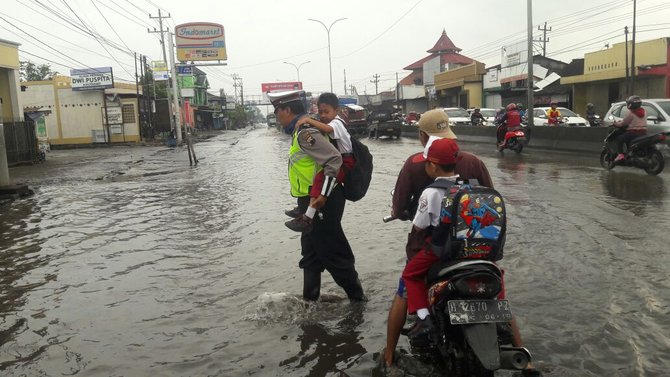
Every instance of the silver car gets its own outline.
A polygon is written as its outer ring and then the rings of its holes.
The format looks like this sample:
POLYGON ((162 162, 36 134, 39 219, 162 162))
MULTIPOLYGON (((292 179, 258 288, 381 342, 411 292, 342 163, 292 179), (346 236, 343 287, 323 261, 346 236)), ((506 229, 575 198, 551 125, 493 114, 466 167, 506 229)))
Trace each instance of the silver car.
MULTIPOLYGON (((647 115, 647 130, 648 134, 670 131, 670 99, 642 99, 642 107, 644 108, 647 115)), ((603 126, 611 126, 614 122, 623 119, 626 115, 628 111, 625 101, 615 103, 610 107, 603 120, 603 126)))

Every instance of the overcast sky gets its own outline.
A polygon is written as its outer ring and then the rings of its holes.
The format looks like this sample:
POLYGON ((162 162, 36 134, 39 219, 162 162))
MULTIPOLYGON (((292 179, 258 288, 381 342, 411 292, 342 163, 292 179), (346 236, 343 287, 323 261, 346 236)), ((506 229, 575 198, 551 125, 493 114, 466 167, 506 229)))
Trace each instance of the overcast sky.
MULTIPOLYGON (((68 74, 71 68, 112 66, 116 78, 130 80, 134 74, 133 56, 96 40, 71 24, 83 28, 82 22, 121 49, 146 55, 152 60, 162 60, 159 34, 147 33, 147 28, 158 28, 157 16, 159 7, 172 17, 163 22, 173 30, 175 25, 190 22, 214 22, 224 25, 228 57, 227 66, 206 68, 213 93, 223 88, 227 94, 234 94, 232 74, 242 77, 245 95, 260 95, 261 83, 297 80, 296 68, 284 62, 300 65, 300 78, 306 90, 318 92, 330 90, 327 39, 325 26, 307 19, 317 19, 328 25, 339 18, 347 18, 333 25, 330 34, 332 58, 333 90, 344 95, 345 73, 347 86, 354 84, 360 93, 374 94, 373 74, 379 75, 379 91, 394 88, 397 74, 400 79, 409 73, 402 68, 426 56, 444 29, 464 55, 491 65, 500 64, 502 46, 525 40, 527 23, 526 0, 340 0, 336 1, 260 0, 179 1, 173 0, 3 0, 0 9, 0 38, 20 43, 20 59, 49 64, 61 74, 68 74)), ((547 56, 566 62, 624 39, 624 26, 633 24, 633 0, 534 0, 533 5, 533 21, 536 39, 541 35, 537 28, 547 22, 548 31, 547 56)), ((667 0, 637 0, 637 41, 670 36, 670 7, 667 0)))

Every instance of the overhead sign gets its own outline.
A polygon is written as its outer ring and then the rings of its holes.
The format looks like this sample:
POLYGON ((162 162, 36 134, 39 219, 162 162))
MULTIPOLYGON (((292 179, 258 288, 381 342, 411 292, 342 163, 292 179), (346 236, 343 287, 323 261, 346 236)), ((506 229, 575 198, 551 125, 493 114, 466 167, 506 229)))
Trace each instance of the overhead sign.
POLYGON ((76 91, 93 90, 105 89, 114 87, 112 67, 103 67, 101 68, 77 69, 72 69, 70 72, 72 89, 76 91))
POLYGON ((154 80, 157 81, 169 80, 169 72, 167 63, 164 61, 154 61, 153 60, 152 65, 154 80))
POLYGON ((200 61, 227 60, 225 42, 224 27, 220 24, 204 22, 179 24, 175 28, 175 41, 177 49, 177 59, 180 61, 200 61))
POLYGON ((302 82, 276 82, 272 83, 262 83, 261 85, 262 89, 262 93, 265 93, 273 91, 301 90, 303 89, 302 82))

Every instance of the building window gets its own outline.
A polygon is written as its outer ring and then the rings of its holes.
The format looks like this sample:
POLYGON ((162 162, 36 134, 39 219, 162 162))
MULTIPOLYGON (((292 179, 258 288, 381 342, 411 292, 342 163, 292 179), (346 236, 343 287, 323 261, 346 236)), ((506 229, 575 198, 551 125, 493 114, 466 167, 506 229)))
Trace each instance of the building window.
POLYGON ((126 124, 131 123, 135 123, 135 109, 133 104, 125 104, 123 105, 122 106, 122 111, 123 123, 126 124))

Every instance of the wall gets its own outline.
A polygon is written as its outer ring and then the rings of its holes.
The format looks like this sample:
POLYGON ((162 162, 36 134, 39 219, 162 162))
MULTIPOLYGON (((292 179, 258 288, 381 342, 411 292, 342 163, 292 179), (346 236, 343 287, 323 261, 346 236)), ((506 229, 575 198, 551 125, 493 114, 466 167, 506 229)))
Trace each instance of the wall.
POLYGON ((61 139, 60 125, 58 118, 58 110, 56 104, 54 87, 51 82, 45 82, 47 81, 34 84, 26 84, 25 91, 20 93, 20 97, 25 107, 30 108, 42 108, 46 110, 51 110, 51 113, 45 116, 47 127, 47 133, 49 136, 50 140, 61 139))
POLYGON ((468 97, 469 107, 482 107, 483 94, 482 87, 481 83, 466 83, 464 86, 464 91, 468 93, 468 97))
POLYGON ((9 78, 9 70, 7 69, 0 68, 0 97, 2 100, 2 109, 1 113, 3 118, 7 120, 14 119, 15 115, 12 108, 12 103, 10 99, 11 92, 9 87, 14 83, 10 83, 9 78))
POLYGON ((73 144, 92 143, 92 130, 103 130, 103 96, 102 91, 74 91, 70 88, 66 89, 58 89, 59 104, 62 138, 51 142, 55 144, 73 144))

